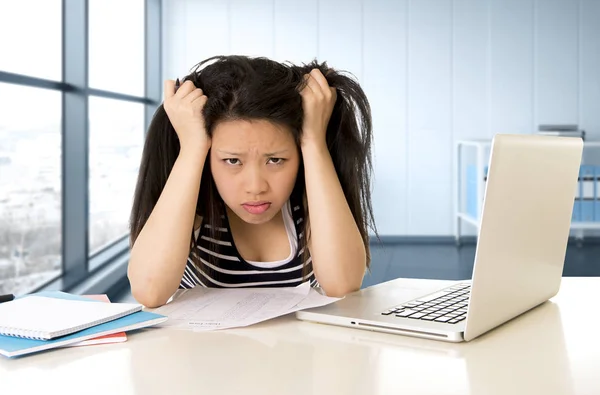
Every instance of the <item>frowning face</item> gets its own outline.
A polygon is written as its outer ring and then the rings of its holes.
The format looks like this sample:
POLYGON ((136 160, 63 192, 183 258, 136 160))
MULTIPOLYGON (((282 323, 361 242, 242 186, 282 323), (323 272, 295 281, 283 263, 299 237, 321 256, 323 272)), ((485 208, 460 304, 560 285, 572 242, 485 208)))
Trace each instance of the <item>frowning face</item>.
POLYGON ((291 132, 283 126, 264 120, 238 120, 221 122, 215 128, 212 135, 210 161, 213 178, 220 196, 231 211, 247 224, 263 224, 269 222, 282 208, 289 198, 295 185, 300 159, 299 151, 291 132))

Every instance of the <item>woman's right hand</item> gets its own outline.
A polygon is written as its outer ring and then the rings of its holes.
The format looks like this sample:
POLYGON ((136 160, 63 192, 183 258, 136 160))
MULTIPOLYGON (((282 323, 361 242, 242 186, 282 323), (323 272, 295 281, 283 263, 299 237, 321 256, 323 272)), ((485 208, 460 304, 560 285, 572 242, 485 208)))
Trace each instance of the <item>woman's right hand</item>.
POLYGON ((207 99, 202 90, 198 88, 189 80, 185 81, 175 92, 175 81, 171 80, 166 80, 164 84, 164 101, 163 105, 168 117, 178 136, 180 143, 181 150, 186 149, 201 149, 207 151, 210 147, 211 143, 205 128, 205 123, 202 111, 207 99))

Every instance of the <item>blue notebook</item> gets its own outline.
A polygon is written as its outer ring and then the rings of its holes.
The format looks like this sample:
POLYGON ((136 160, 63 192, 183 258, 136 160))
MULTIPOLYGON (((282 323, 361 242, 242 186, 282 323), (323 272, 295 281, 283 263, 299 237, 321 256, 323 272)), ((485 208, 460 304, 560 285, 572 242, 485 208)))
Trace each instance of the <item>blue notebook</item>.
MULTIPOLYGON (((151 326, 166 321, 167 317, 159 314, 141 311, 138 311, 118 319, 94 326, 75 333, 51 340, 36 340, 0 335, 0 354, 9 357, 14 357, 60 347, 76 343, 93 338, 119 332, 124 332, 151 326)), ((81 296, 60 292, 40 292, 33 295, 63 299, 80 300, 90 301, 90 299, 81 296)), ((104 303, 100 301, 96 303, 104 303)))

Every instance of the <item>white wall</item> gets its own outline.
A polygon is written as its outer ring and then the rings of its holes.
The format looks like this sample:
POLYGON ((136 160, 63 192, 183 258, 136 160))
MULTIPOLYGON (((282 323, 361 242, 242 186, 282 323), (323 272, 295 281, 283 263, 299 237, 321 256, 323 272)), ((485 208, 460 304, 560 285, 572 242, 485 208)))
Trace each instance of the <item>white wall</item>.
POLYGON ((375 173, 373 200, 378 230, 383 235, 450 235, 453 231, 453 145, 456 140, 468 138, 490 138, 496 133, 532 133, 540 123, 576 123, 586 131, 590 139, 600 139, 600 0, 228 0, 164 0, 164 78, 173 78, 186 74, 193 65, 212 55, 233 53, 266 56, 280 61, 307 62, 316 57, 334 67, 354 73, 363 86, 371 102, 374 117, 375 173))

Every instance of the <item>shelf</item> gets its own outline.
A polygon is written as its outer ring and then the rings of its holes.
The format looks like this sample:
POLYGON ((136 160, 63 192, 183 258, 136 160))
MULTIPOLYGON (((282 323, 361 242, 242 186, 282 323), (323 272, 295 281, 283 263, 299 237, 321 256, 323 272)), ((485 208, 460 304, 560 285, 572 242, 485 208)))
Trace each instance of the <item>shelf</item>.
MULTIPOLYGON (((492 140, 473 139, 457 141, 455 147, 454 173, 453 182, 455 186, 454 207, 454 236, 459 244, 462 233, 461 223, 470 224, 479 230, 480 224, 480 217, 475 213, 482 213, 487 171, 492 140)), ((574 208, 579 213, 579 217, 573 217, 570 226, 570 230, 575 231, 579 238, 583 238, 585 230, 600 230, 600 221, 577 221, 582 218, 594 218, 599 208, 594 208, 592 217, 583 213, 584 207, 574 208)), ((582 159, 582 171, 584 165, 598 166, 600 158, 596 153, 600 153, 600 141, 584 141, 584 155, 582 159), (589 153, 587 158, 585 152, 589 153)), ((576 201, 580 201, 577 197, 589 196, 589 188, 580 184, 576 201)), ((594 185, 592 197, 600 195, 600 182, 597 187, 594 185)), ((581 183, 589 183, 588 179, 579 178, 581 183)), ((588 205, 585 210, 590 210, 588 205)))
MULTIPOLYGON (((571 222, 571 229, 600 229, 600 222, 571 222)), ((479 227, 480 221, 472 216, 466 213, 458 213, 457 216, 462 220, 476 227, 479 227)))
POLYGON ((571 222, 571 229, 600 229, 600 222, 571 222))
POLYGON ((479 226, 479 220, 468 214, 464 213, 458 213, 458 217, 468 223, 477 227, 479 226))

